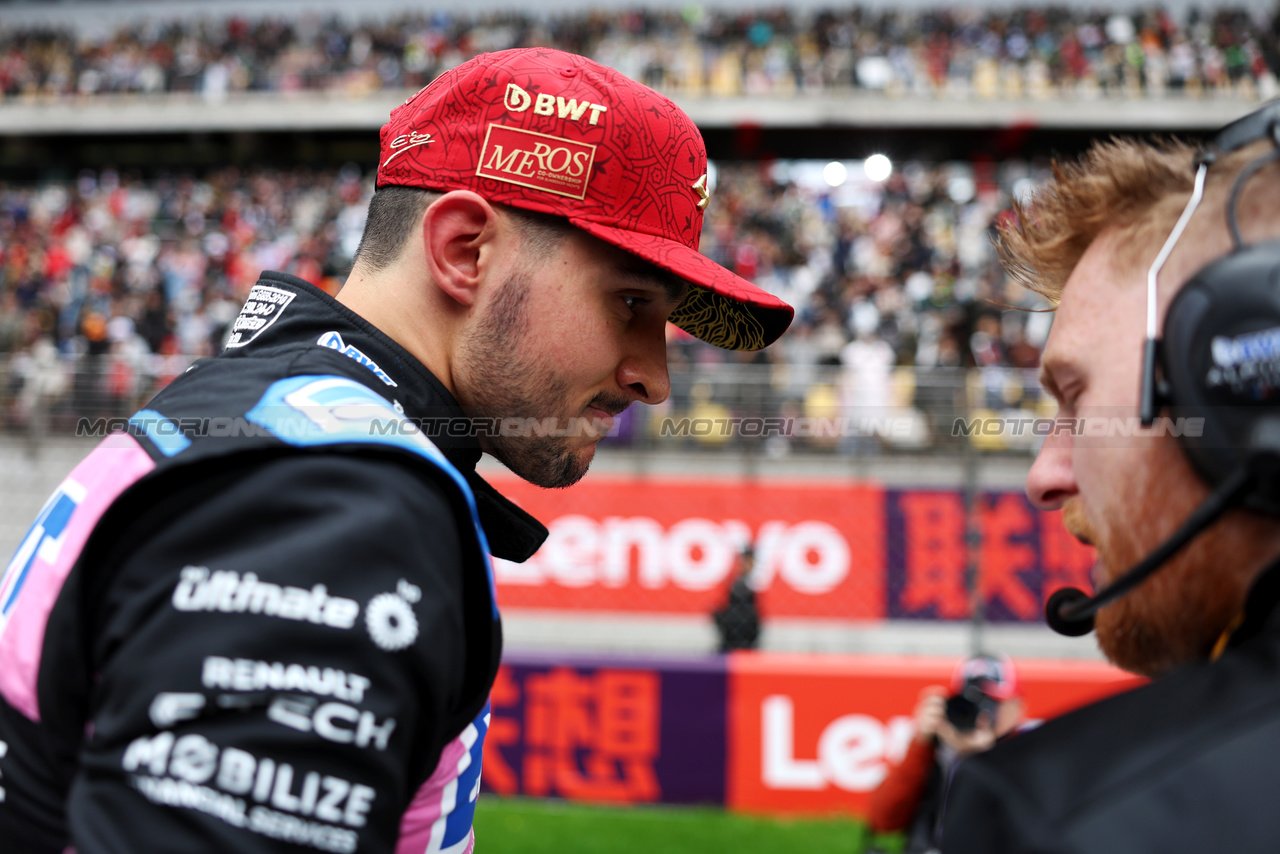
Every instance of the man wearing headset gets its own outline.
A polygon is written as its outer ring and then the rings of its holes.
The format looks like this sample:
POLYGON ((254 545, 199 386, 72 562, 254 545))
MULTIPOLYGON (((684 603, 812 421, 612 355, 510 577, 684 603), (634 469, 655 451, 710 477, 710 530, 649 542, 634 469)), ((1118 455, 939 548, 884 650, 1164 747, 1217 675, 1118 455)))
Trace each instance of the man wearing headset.
POLYGON ((1000 249, 1009 273, 1056 303, 1056 318, 1042 358, 1041 381, 1059 403, 1059 421, 1028 476, 1027 494, 1040 509, 1061 509, 1069 532, 1097 548, 1093 597, 1065 590, 1048 603, 1049 624, 1067 634, 1084 634, 1095 624, 1101 650, 1119 667, 1154 678, 1151 684, 1066 715, 964 764, 956 775, 945 820, 943 850, 949 854, 1149 852, 1274 852, 1280 844, 1280 815, 1271 802, 1280 780, 1280 522, 1276 460, 1280 453, 1280 210, 1280 107, 1280 101, 1224 129, 1207 147, 1117 140, 1096 144, 1077 164, 1055 167, 1054 178, 1001 230, 1000 249), (1116 428, 1140 419, 1153 428, 1140 434, 1116 428))

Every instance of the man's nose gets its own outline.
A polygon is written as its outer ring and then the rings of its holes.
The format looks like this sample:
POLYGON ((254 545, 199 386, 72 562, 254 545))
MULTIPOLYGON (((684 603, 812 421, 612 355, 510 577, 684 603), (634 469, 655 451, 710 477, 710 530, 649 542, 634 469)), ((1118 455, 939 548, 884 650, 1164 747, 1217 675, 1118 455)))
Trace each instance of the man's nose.
POLYGON ((652 405, 665 401, 670 393, 670 380, 667 363, 667 354, 664 330, 657 335, 649 334, 639 339, 619 364, 617 371, 617 379, 620 386, 632 392, 640 402, 652 405))
POLYGON ((1073 437, 1056 433, 1047 437, 1027 477, 1026 493, 1033 506, 1043 510, 1060 509, 1065 501, 1077 494, 1078 488, 1074 478, 1073 461, 1073 437))

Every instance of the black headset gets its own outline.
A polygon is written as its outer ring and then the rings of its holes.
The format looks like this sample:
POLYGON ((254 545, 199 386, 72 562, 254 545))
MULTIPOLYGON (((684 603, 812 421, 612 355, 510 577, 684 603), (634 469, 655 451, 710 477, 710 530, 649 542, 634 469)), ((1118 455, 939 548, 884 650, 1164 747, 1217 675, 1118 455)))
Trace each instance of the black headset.
POLYGON ((1280 515, 1280 240, 1244 245, 1236 216, 1241 190, 1248 180, 1271 161, 1280 159, 1280 103, 1279 99, 1221 129, 1195 161, 1196 181, 1192 196, 1148 274, 1148 332, 1144 350, 1140 416, 1143 427, 1150 427, 1162 409, 1180 429, 1175 432, 1193 467, 1213 491, 1174 534, 1147 557, 1093 597, 1075 588, 1058 589, 1046 603, 1046 622, 1061 634, 1079 636, 1092 631, 1095 611, 1133 589, 1228 508, 1240 504, 1258 512, 1280 515), (1156 278, 1199 203, 1207 172, 1221 156, 1266 138, 1274 147, 1245 166, 1236 177, 1225 207, 1233 250, 1200 270, 1183 286, 1168 308, 1161 339, 1155 337, 1156 278))

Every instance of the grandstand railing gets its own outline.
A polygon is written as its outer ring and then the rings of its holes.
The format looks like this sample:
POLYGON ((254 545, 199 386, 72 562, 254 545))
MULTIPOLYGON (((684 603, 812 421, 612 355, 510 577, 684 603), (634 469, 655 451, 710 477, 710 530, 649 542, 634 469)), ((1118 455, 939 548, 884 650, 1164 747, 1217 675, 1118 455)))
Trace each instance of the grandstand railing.
MULTIPOLYGON (((989 98, 972 95, 900 95, 850 88, 809 93, 711 96, 672 92, 673 99, 701 128, 734 127, 749 122, 771 127, 811 127, 832 124, 853 127, 1006 127, 1018 125, 1065 129, 1195 131, 1221 126, 1253 108, 1262 98, 1225 92, 1195 98, 1186 94, 989 98)), ((20 96, 0 99, 0 135, 255 131, 344 130, 377 129, 414 90, 383 90, 356 92, 336 89, 295 92, 239 92, 208 96, 197 93, 128 94, 114 93, 89 96, 20 96)))
MULTIPOLYGON (((1035 371, 1015 368, 895 367, 882 375, 832 365, 719 363, 671 367, 671 397, 659 406, 634 406, 621 415, 602 444, 616 453, 718 453, 774 458, 847 454, 961 455, 968 448, 990 452, 1024 454, 1035 451, 1053 424, 1054 405, 1039 389, 1035 371)), ((52 437, 96 438, 125 429, 126 420, 193 361, 188 356, 112 355, 43 358, 21 353, 0 358, 0 434, 37 443, 52 437)))

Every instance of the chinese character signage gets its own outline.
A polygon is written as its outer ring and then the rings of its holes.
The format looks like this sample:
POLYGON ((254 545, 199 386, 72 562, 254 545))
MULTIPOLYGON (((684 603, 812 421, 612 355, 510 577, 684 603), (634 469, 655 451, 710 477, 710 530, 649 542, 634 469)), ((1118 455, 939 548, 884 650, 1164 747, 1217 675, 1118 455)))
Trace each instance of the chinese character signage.
POLYGON ((492 717, 485 752, 484 784, 494 793, 548 796, 601 803, 723 803, 725 751, 724 726, 726 683, 724 659, 622 664, 609 659, 564 661, 563 657, 541 659, 526 656, 502 665, 491 696, 492 717))
MULTIPOLYGON (((980 539, 976 555, 985 618, 995 621, 1043 622, 1043 604, 1055 589, 1065 586, 1089 587, 1087 574, 1094 561, 1093 549, 1080 544, 1062 526, 1059 512, 1036 511, 1021 492, 980 493, 977 498, 976 519, 980 539)), ((964 619, 971 614, 965 574, 967 569, 966 518, 963 497, 958 491, 890 491, 884 492, 887 549, 884 563, 888 588, 886 616, 893 618, 964 619)))

